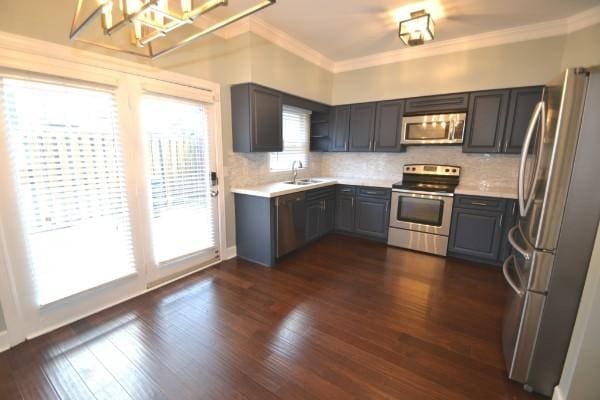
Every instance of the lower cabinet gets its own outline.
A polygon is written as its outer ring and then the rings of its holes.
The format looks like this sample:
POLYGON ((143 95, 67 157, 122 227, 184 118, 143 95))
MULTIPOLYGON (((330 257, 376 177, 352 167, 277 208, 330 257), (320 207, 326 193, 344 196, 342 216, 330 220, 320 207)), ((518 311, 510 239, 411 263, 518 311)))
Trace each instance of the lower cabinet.
POLYGON ((336 205, 335 196, 335 192, 334 188, 328 188, 326 189, 318 189, 307 192, 306 211, 306 243, 315 240, 334 230, 335 212, 336 205))
POLYGON ((454 204, 448 249, 448 255, 458 258, 498 265, 503 261, 507 254, 507 232, 514 220, 515 204, 513 200, 483 197, 456 195, 454 204))
POLYGON ((388 234, 389 218, 389 200, 385 199, 369 198, 357 197, 355 215, 355 233, 362 235, 386 239, 388 234))
POLYGON ((341 233, 347 233, 367 238, 379 240, 387 240, 389 221, 389 211, 391 191, 389 189, 361 187, 342 186, 338 188, 336 211, 335 230, 341 233))

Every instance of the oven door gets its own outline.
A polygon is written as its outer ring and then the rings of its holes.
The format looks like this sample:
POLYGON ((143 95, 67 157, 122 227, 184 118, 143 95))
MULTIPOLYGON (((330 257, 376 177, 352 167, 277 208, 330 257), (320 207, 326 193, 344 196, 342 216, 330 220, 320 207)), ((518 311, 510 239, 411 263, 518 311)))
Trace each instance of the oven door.
POLYGON ((447 236, 449 235, 453 202, 453 198, 451 194, 433 194, 425 192, 405 191, 396 189, 392 192, 390 222, 390 227, 422 232, 430 233, 447 236))

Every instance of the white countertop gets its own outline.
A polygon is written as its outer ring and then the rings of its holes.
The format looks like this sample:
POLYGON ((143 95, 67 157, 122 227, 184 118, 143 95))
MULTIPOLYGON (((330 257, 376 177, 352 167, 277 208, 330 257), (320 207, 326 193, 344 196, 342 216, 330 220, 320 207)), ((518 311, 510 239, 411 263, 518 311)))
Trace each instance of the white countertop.
MULTIPOLYGON (((321 182, 305 185, 294 185, 281 182, 265 184, 251 187, 241 188, 234 188, 230 191, 234 193, 270 198, 303 191, 340 184, 359 186, 365 186, 386 188, 390 188, 399 180, 383 180, 364 178, 324 177, 312 178, 321 182)), ((516 187, 500 186, 496 186, 484 183, 462 183, 455 189, 455 194, 491 197, 517 199, 517 192, 516 187)))
POLYGON ((381 180, 362 178, 341 178, 319 177, 310 179, 320 180, 320 182, 307 185, 293 185, 280 182, 267 184, 244 188, 233 188, 230 192, 247 195, 270 198, 303 191, 340 184, 359 186, 367 186, 374 187, 391 188, 396 181, 386 180, 381 180))
POLYGON ((497 186, 481 183, 460 183, 455 190, 455 194, 464 195, 480 196, 501 198, 516 199, 518 198, 517 191, 517 187, 507 186, 497 186))

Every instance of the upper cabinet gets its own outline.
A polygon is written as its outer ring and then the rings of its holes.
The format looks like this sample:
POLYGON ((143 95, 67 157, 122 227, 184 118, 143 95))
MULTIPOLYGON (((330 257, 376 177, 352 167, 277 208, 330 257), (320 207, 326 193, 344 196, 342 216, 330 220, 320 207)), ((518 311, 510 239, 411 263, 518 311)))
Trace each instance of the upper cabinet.
POLYGON ((462 151, 470 153, 520 153, 531 116, 536 104, 542 99, 543 87, 531 87, 485 91, 472 93, 470 97, 465 138, 462 151))
POLYGON ((538 102, 542 100, 543 87, 531 87, 519 88, 511 90, 508 114, 503 146, 504 153, 520 153, 529 124, 531 117, 538 102))
POLYGON ((332 110, 330 138, 331 142, 330 151, 337 152, 341 152, 348 151, 348 141, 350 129, 350 120, 351 106, 347 105, 340 106, 335 106, 332 110))
POLYGON ((283 96, 281 92, 253 84, 232 85, 231 91, 232 113, 233 147, 235 152, 277 152, 283 150, 282 131, 282 118, 283 96))
POLYGON ((500 152, 504 134, 510 91, 508 90, 492 90, 472 93, 470 97, 465 137, 463 144, 463 152, 488 153, 500 152))
POLYGON ((374 145, 374 152, 400 152, 405 151, 405 147, 401 145, 401 138, 402 120, 404 105, 404 100, 399 100, 395 101, 377 102, 376 113, 376 119, 374 145))
POLYGON ((376 103, 364 103, 362 104, 355 104, 351 106, 350 117, 349 142, 348 150, 352 152, 369 152, 373 150, 373 144, 375 127, 376 103))
POLYGON ((467 93, 460 93, 454 94, 439 95, 415 98, 407 99, 406 101, 405 114, 427 114, 451 112, 458 112, 466 110, 468 106, 469 94, 467 93))

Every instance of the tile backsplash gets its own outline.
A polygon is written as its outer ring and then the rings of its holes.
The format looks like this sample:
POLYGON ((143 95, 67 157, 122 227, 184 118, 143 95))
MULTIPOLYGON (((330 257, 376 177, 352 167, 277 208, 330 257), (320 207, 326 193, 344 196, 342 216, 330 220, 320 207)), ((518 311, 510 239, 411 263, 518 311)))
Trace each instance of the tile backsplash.
MULTIPOLYGON (((299 177, 316 177, 320 176, 393 180, 401 180, 404 164, 423 163, 455 165, 462 167, 461 176, 461 183, 465 185, 476 185, 485 184, 498 187, 516 187, 519 159, 519 155, 493 154, 464 154, 460 146, 412 146, 404 153, 310 153, 308 167, 298 172, 299 177)), ((249 187, 274 182, 289 180, 292 172, 270 172, 269 167, 269 153, 236 153, 230 152, 227 158, 227 173, 230 187, 249 187)))
POLYGON ((519 159, 519 155, 495 154, 473 154, 463 153, 461 146, 412 146, 404 153, 323 153, 321 161, 321 175, 326 176, 353 177, 380 179, 402 180, 403 165, 412 163, 421 164, 434 164, 455 165, 461 167, 461 183, 467 185, 488 184, 492 186, 509 187, 516 187, 519 159))

